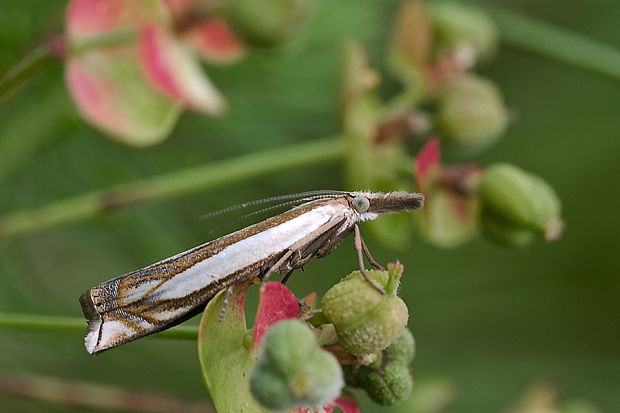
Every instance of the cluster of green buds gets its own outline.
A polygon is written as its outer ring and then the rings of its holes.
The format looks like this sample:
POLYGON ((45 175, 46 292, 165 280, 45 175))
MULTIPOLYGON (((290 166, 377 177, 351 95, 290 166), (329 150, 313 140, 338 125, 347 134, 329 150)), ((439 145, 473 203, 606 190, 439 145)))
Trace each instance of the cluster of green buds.
POLYGON ((408 320, 408 309, 402 299, 396 295, 404 268, 400 263, 389 263, 386 270, 376 270, 368 271, 368 277, 385 290, 385 294, 381 293, 364 278, 360 271, 354 271, 328 290, 322 300, 322 311, 324 316, 336 329, 339 347, 354 358, 344 357, 345 380, 347 385, 364 389, 371 399, 382 405, 392 405, 407 399, 412 391, 413 381, 409 367, 414 355, 414 341, 411 332, 405 327, 408 320))
POLYGON ((286 320, 275 324, 268 332, 264 340, 258 361, 250 376, 250 389, 254 397, 265 407, 275 410, 285 410, 301 405, 321 405, 330 402, 338 396, 344 384, 343 380, 342 371, 336 358, 328 352, 321 349, 313 332, 306 324, 298 320, 286 320))
POLYGON ((512 165, 503 163, 493 164, 485 168, 480 165, 465 165, 445 166, 441 164, 439 142, 433 139, 419 152, 415 163, 416 179, 421 189, 426 195, 425 207, 420 216, 420 227, 425 238, 433 244, 443 247, 452 247, 457 246, 481 233, 488 239, 505 246, 516 248, 527 246, 539 237, 548 241, 558 240, 562 232, 561 205, 559 198, 551 186, 541 178, 512 165))
POLYGON ((476 74, 472 71, 478 63, 488 61, 495 53, 498 42, 498 31, 493 21, 484 13, 476 8, 452 1, 441 1, 430 4, 430 13, 434 31, 434 46, 436 51, 435 75, 433 80, 436 84, 432 92, 432 98, 437 105, 436 120, 437 130, 448 145, 466 151, 483 149, 501 137, 508 126, 509 116, 499 88, 490 80, 476 74))
POLYGON ((476 75, 473 71, 479 63, 489 60, 495 53, 499 39, 498 30, 493 21, 483 12, 472 6, 446 0, 429 3, 428 8, 423 1, 405 1, 396 15, 390 49, 390 66, 393 74, 403 82, 404 90, 398 104, 405 104, 399 109, 407 111, 406 104, 410 105, 409 109, 423 105, 431 108, 428 115, 431 125, 426 132, 438 133, 446 144, 455 148, 467 150, 484 148, 503 135, 508 123, 508 113, 499 89, 489 80, 476 75))
MULTIPOLYGON (((417 183, 411 181, 411 160, 408 150, 436 137, 443 148, 458 155, 469 155, 487 148, 501 139, 509 125, 511 117, 501 92, 494 83, 475 72, 479 64, 489 60, 495 53, 499 40, 497 28, 491 18, 473 6, 447 0, 426 3, 420 0, 405 0, 397 11, 392 28, 387 65, 390 72, 402 85, 402 90, 385 100, 379 91, 380 75, 374 70, 362 44, 351 42, 346 43, 343 69, 342 112, 343 134, 348 146, 345 169, 348 186, 354 188, 366 187, 384 191, 403 189, 424 192, 429 202, 423 213, 422 223, 418 228, 432 243, 445 247, 458 246, 478 233, 479 202, 469 196, 476 191, 474 182, 482 168, 472 165, 458 165, 452 176, 464 171, 468 174, 457 183, 458 196, 431 187, 436 183, 425 185, 414 172, 417 183), (466 193, 460 191, 465 186, 472 191, 466 193)), ((416 227, 414 220, 404 215, 392 215, 368 224, 369 229, 380 242, 394 249, 404 246, 416 227)), ((443 178, 438 175, 426 180, 443 178)))
POLYGON ((407 399, 412 392, 413 380, 409 366, 414 359, 415 349, 415 344, 413 336, 409 329, 404 328, 398 338, 388 347, 375 355, 374 359, 371 364, 358 366, 350 365, 344 366, 344 374, 347 385, 364 389, 372 400, 381 405, 393 405, 407 399))
POLYGON ((413 381, 409 365, 413 361, 414 345, 412 333, 405 328, 408 318, 408 309, 397 293, 404 268, 400 263, 388 263, 387 270, 367 271, 373 285, 358 271, 352 272, 329 289, 322 299, 322 310, 315 309, 316 294, 312 294, 301 302, 280 282, 267 282, 260 290, 260 300, 254 328, 246 329, 244 299, 249 283, 234 287, 227 299, 225 290, 218 294, 206 307, 201 324, 198 343, 199 356, 204 379, 217 411, 243 411, 261 413, 269 411, 285 411, 289 413, 329 412, 336 406, 346 413, 360 412, 354 396, 342 388, 346 386, 361 388, 376 402, 383 405, 392 405, 408 398, 412 389, 413 381))
POLYGON ((408 321, 408 311, 406 305, 402 299, 396 295, 404 267, 398 263, 389 263, 387 271, 372 270, 367 272, 369 278, 385 290, 385 295, 372 286, 363 276, 360 271, 354 271, 328 290, 322 300, 322 311, 328 321, 333 324, 338 335, 339 343, 345 350, 354 355, 364 355, 378 352, 386 348, 398 337, 408 321))

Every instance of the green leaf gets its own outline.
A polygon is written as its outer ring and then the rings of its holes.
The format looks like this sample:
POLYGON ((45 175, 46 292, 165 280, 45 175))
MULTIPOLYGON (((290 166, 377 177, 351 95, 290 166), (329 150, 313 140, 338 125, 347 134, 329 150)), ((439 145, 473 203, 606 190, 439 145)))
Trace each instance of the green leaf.
POLYGON ((244 299, 247 285, 233 287, 233 293, 229 300, 224 316, 220 321, 221 310, 226 296, 226 290, 221 291, 208 303, 201 320, 198 339, 198 353, 203 379, 218 412, 241 412, 245 413, 262 412, 269 412, 255 401, 250 392, 248 378, 251 370, 256 362, 256 357, 252 356, 249 347, 250 340, 245 338, 249 334, 246 325, 244 309, 244 299))

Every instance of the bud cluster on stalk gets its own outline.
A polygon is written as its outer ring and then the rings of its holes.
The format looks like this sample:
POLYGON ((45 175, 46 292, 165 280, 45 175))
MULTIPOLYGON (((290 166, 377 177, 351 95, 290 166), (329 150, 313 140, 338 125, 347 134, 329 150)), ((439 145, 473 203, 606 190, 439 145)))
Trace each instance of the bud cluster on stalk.
POLYGON ((344 365, 346 385, 364 389, 371 399, 382 405, 393 405, 408 398, 412 390, 413 381, 409 367, 414 355, 414 342, 413 335, 406 327, 409 315, 407 307, 403 300, 396 295, 404 268, 400 263, 389 263, 386 270, 368 270, 368 276, 386 291, 384 295, 365 280, 360 271, 354 271, 328 290, 322 300, 322 311, 326 319, 334 325, 338 338, 338 345, 348 353, 357 357, 353 363, 344 365))
MULTIPOLYGON (((428 242, 443 248, 454 248, 481 234, 492 240, 508 246, 526 245, 535 238, 535 230, 522 231, 497 219, 497 212, 484 203, 478 187, 485 166, 466 161, 455 165, 442 166, 439 147, 455 156, 468 157, 487 149, 501 140, 514 117, 508 108, 498 84, 476 72, 479 66, 490 61, 495 54, 499 43, 499 32, 493 20, 484 12, 473 6, 449 0, 428 1, 404 0, 394 18, 387 59, 388 71, 401 83, 402 89, 391 98, 384 99, 379 88, 381 78, 361 44, 351 41, 345 43, 341 100, 343 133, 348 149, 344 164, 348 186, 386 191, 402 189, 424 192, 427 200, 425 208, 413 218, 396 214, 368 223, 369 229, 380 242, 392 248, 402 248, 417 229, 428 242), (413 167, 414 183, 404 172, 411 159, 409 153, 411 148, 419 149, 413 167), (501 231, 512 231, 511 240, 502 239, 501 231)), ((559 236, 561 225, 558 217, 545 223, 545 240, 554 240, 559 236)), ((521 191, 522 196, 532 196, 521 191)))
POLYGON ((278 323, 271 327, 264 340, 258 361, 250 376, 250 388, 253 395, 263 406, 276 410, 284 410, 300 405, 320 405, 330 402, 339 395, 344 384, 341 369, 336 358, 328 352, 321 349, 313 332, 306 324, 298 320, 286 320, 278 323))
MULTIPOLYGON (((351 404, 352 396, 342 392, 344 385, 362 389, 377 403, 383 405, 392 405, 408 398, 412 390, 413 382, 410 366, 414 356, 414 341, 412 333, 406 328, 409 315, 407 307, 397 293, 404 268, 400 263, 389 263, 386 270, 368 270, 368 277, 386 291, 381 292, 367 281, 359 271, 353 271, 329 289, 322 298, 321 311, 310 311, 311 317, 300 315, 298 319, 290 319, 277 322, 268 329, 262 341, 256 362, 249 375, 249 389, 254 399, 262 406, 272 410, 283 411, 305 406, 311 411, 317 406, 340 405, 344 394, 351 404)), ((314 300, 306 304, 312 309, 314 300)))
POLYGON ((398 337, 408 321, 408 308, 402 299, 396 295, 400 279, 404 269, 402 265, 397 263, 389 263, 387 271, 372 270, 367 271, 369 278, 385 290, 385 294, 381 293, 364 278, 360 271, 354 271, 328 290, 322 300, 322 311, 327 320, 335 326, 340 345, 351 354, 360 355, 375 353, 384 349, 388 346, 398 337))

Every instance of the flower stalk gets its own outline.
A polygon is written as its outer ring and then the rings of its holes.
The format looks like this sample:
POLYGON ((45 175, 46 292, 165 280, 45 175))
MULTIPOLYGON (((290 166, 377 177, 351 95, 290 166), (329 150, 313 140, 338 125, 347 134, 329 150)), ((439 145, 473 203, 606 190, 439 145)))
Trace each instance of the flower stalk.
POLYGON ((54 46, 58 44, 57 38, 42 44, 37 47, 28 54, 13 67, 0 77, 0 106, 40 71, 49 66, 59 58, 58 53, 58 49, 54 46))
POLYGON ((228 160, 178 171, 136 181, 108 189, 100 190, 49 203, 40 207, 22 209, 0 217, 0 239, 14 237, 89 218, 105 212, 109 212, 141 203, 172 199, 190 193, 218 187, 296 168, 333 162, 341 159, 345 151, 345 144, 337 137, 330 137, 313 141, 241 156, 228 160))
MULTIPOLYGON (((42 315, 37 315, 18 313, 0 313, 0 331, 10 329, 24 331, 32 330, 41 331, 45 331, 76 332, 83 333, 86 325, 84 319, 80 317, 69 317, 42 315)), ((152 337, 190 340, 195 340, 198 333, 198 327, 194 326, 180 325, 157 334, 152 337)))

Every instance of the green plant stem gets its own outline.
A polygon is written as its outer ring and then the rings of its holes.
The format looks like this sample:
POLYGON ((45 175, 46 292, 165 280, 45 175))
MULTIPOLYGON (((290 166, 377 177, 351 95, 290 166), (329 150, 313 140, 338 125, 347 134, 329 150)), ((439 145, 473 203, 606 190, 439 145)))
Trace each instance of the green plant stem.
POLYGON ((16 211, 0 218, 0 238, 8 238, 33 232, 92 217, 100 213, 112 211, 140 203, 165 200, 201 190, 211 189, 291 169, 331 162, 341 159, 345 151, 345 145, 339 137, 331 137, 281 148, 240 156, 231 160, 216 162, 203 166, 178 171, 121 185, 117 187, 93 192, 50 203, 44 206, 16 211))
POLYGON ((494 4, 475 1, 478 5, 490 14, 496 21, 501 33, 502 39, 505 43, 517 48, 538 54, 556 61, 598 74, 610 77, 616 80, 620 80, 620 50, 604 43, 595 41, 577 33, 537 20, 526 15, 494 4))
POLYGON ((42 69, 50 65, 55 59, 48 44, 46 43, 40 45, 21 60, 0 78, 0 105, 3 103, 14 93, 42 69))
POLYGON ((5 374, 0 374, 0 396, 22 398, 44 401, 56 405, 73 406, 87 409, 88 411, 95 410, 134 412, 167 413, 175 412, 192 413, 215 413, 215 410, 210 402, 167 394, 137 391, 115 386, 83 381, 67 381, 59 378, 28 374, 5 374))
MULTIPOLYGON (((28 330, 45 331, 84 332, 87 324, 83 318, 52 316, 23 314, 13 313, 0 313, 0 330, 11 329, 24 331, 28 330)), ((177 326, 154 335, 151 337, 193 340, 197 338, 198 326, 177 326)))

